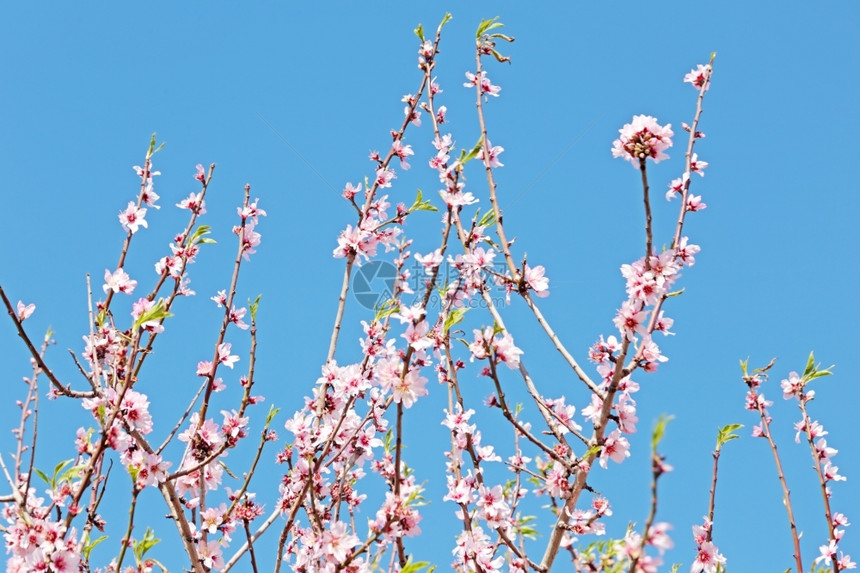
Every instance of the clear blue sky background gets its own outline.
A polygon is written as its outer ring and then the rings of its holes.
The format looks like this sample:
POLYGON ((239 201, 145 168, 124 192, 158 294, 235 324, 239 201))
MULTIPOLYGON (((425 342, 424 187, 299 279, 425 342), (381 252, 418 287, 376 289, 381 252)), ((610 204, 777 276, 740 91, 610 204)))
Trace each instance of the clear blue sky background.
MULTIPOLYGON (((344 263, 330 257, 338 232, 356 217, 339 195, 344 183, 370 175, 369 150, 385 150, 402 116, 401 97, 418 86, 416 23, 432 31, 446 10, 453 12, 437 63, 454 139, 468 147, 478 136, 473 93, 461 87, 464 71, 474 70, 473 37, 479 19, 499 15, 517 42, 504 48, 513 65, 490 65, 490 77, 504 89, 487 109, 491 141, 506 148, 498 175, 503 206, 526 191, 505 213, 506 228, 518 238, 514 251, 547 268, 552 294, 541 306, 580 361, 599 334, 613 334, 612 317, 625 295, 618 267, 641 255, 642 217, 638 173, 610 155, 611 142, 633 114, 650 114, 677 128, 692 117, 695 93, 681 77, 717 50, 713 87, 706 99, 700 157, 711 163, 705 178, 692 181, 709 208, 690 217, 686 233, 704 250, 681 280, 686 293, 666 306, 678 334, 661 345, 671 360, 654 375, 637 375, 640 425, 631 459, 591 479, 616 505, 608 530, 620 536, 630 520, 641 524, 648 512, 648 429, 661 413, 675 414, 663 448, 675 470, 662 481, 658 519, 673 523, 675 546, 666 561, 690 563, 694 548, 689 528, 705 513, 715 431, 724 423, 744 423, 743 438, 728 445, 723 458, 714 537, 733 571, 781 571, 792 565, 790 538, 772 460, 764 442, 747 437, 756 418, 744 409, 738 360, 748 356, 754 366, 779 358, 766 395, 776 402, 772 410, 809 564, 827 536, 807 449, 793 444, 795 408, 782 400, 777 381, 803 364, 810 349, 837 374, 820 382, 812 411, 831 433, 828 442, 841 451, 834 461, 848 480, 833 487, 833 508, 860 522, 856 372, 858 255, 856 149, 860 10, 856 3, 639 3, 503 3, 477 4, 266 3, 258 6, 103 4, 92 10, 70 5, 7 4, 0 19, 2 225, 6 234, 0 254, 0 282, 11 297, 39 305, 27 326, 37 338, 51 324, 58 342, 48 359, 65 380, 78 380, 66 348, 80 354, 86 323, 85 272, 99 285, 105 268, 114 269, 123 235, 116 215, 138 192, 132 165, 141 163, 152 131, 168 145, 155 159, 162 210, 149 212, 150 229, 136 236, 128 271, 144 285, 154 278, 152 266, 186 218, 172 206, 194 189, 194 164, 218 163, 206 215, 218 241, 191 270, 197 298, 181 302, 143 382, 164 433, 196 385, 195 362, 209 358, 220 318, 208 297, 226 286, 234 245, 229 231, 246 181, 270 215, 260 226, 264 241, 240 282, 241 300, 262 293, 259 358, 260 392, 282 409, 278 429, 316 379, 325 354, 344 263), (275 131, 314 167, 309 168, 275 131)), ((430 382, 431 395, 410 412, 407 458, 429 489, 422 542, 410 545, 416 556, 448 568, 455 524, 451 504, 443 504, 443 389, 430 382)), ((565 395, 581 409, 586 395, 517 300, 507 314, 528 365, 547 396, 565 395)), ((43 403, 39 465, 47 469, 70 450, 74 431, 88 417, 66 402, 43 403)), ((15 399, 23 396, 28 357, 8 321, 0 330, 3 393, 0 426, 16 425, 15 399)), ((431 136, 427 125, 406 135, 417 154, 408 176, 400 171, 391 197, 408 203, 422 186, 436 202, 436 175, 425 167, 431 136)), ((666 184, 683 170, 681 136, 671 158, 650 171, 659 243, 666 242, 676 209, 661 200, 666 184)), ((175 571, 184 563, 158 496, 153 496, 151 520, 166 543, 154 554, 175 571)), ((369 314, 353 303, 337 357, 342 364, 359 359, 359 321, 369 314)), ((438 216, 429 214, 409 227, 418 253, 435 249, 438 216)), ((481 412, 485 437, 504 452, 510 433, 492 412, 481 412)), ((270 505, 277 474, 269 466, 255 488, 270 505)), ((860 534, 849 528, 841 547, 860 559, 860 534)), ((115 476, 117 522, 123 521, 123 480, 115 476)), ((119 547, 116 534, 98 555, 106 563, 119 547)), ((475 399, 490 393, 484 379, 475 378, 475 399)), ((231 468, 241 471, 242 455, 231 454, 231 468)), ((8 432, 0 441, 4 455, 12 448, 8 432)), ((471 190, 480 191, 480 174, 474 171, 471 190)), ((248 344, 234 333, 237 349, 248 344)))

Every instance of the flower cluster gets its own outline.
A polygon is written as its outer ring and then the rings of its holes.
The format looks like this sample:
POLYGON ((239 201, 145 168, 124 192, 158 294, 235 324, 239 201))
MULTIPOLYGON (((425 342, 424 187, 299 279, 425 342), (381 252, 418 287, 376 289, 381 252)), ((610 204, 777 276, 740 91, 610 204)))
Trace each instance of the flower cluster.
POLYGON ((620 157, 630 161, 634 167, 639 168, 641 161, 650 158, 657 162, 668 158, 664 151, 672 146, 672 138, 674 134, 671 128, 671 123, 661 127, 653 116, 639 115, 633 117, 633 121, 619 130, 620 137, 613 142, 612 155, 616 158, 620 157))
MULTIPOLYGON (((39 571, 50 571, 54 573, 75 573, 79 572, 80 556, 80 544, 75 530, 67 531, 62 521, 51 520, 50 506, 44 506, 44 499, 35 496, 35 491, 32 487, 26 494, 24 502, 19 508, 7 503, 3 510, 2 516, 6 523, 4 530, 5 545, 8 553, 6 571, 12 572, 39 571)), ((23 497, 23 491, 18 493, 23 497)))

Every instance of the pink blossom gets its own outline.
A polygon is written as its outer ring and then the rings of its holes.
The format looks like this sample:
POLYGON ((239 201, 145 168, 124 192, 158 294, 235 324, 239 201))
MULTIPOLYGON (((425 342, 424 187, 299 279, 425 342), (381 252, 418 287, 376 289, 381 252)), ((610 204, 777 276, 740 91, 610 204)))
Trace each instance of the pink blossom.
POLYGON ((815 449, 819 460, 823 460, 828 459, 835 456, 839 451, 831 447, 828 447, 825 439, 821 438, 815 444, 815 449))
POLYGON ((569 487, 569 483, 566 475, 564 471, 560 469, 552 469, 546 473, 545 490, 547 494, 553 497, 566 497, 569 487))
POLYGON ((237 355, 230 355, 231 347, 231 343, 221 343, 218 348, 218 360, 226 366, 232 369, 234 365, 241 358, 237 355))
POLYGON ((196 214, 201 215, 206 213, 205 202, 203 199, 203 193, 202 191, 198 193, 191 192, 187 198, 176 204, 176 206, 182 209, 187 209, 196 214))
POLYGON ((525 266, 525 280, 529 287, 534 290, 536 295, 540 297, 545 297, 549 295, 548 285, 549 279, 545 275, 545 269, 541 264, 533 268, 527 265, 525 266))
POLYGON ((690 212, 694 212, 704 210, 707 206, 707 204, 703 202, 701 196, 697 196, 691 194, 687 196, 686 210, 690 212))
POLYGON ((479 201, 471 192, 463 192, 459 190, 452 193, 441 190, 440 195, 447 205, 454 207, 469 205, 476 203, 479 201))
POLYGON ((641 307, 641 303, 638 305, 630 301, 625 301, 613 321, 621 333, 627 340, 632 341, 635 337, 636 333, 645 334, 645 327, 643 323, 646 318, 647 314, 641 307))
POLYGON ((406 332, 402 335, 409 343, 412 348, 417 351, 423 350, 433 345, 434 343, 433 339, 427 336, 430 329, 429 324, 423 320, 416 324, 410 324, 407 328, 406 332))
POLYGON ((685 236, 681 238, 679 245, 675 249, 677 255, 686 266, 693 266, 695 263, 695 255, 699 253, 701 249, 698 245, 688 244, 688 237, 685 236))
POLYGON ((481 95, 491 95, 497 98, 501 89, 499 86, 493 85, 487 77, 485 70, 476 75, 469 72, 465 73, 468 82, 464 83, 464 87, 471 87, 480 85, 481 91, 481 95))
POLYGON ((820 556, 815 559, 815 563, 819 563, 823 562, 828 565, 832 565, 832 560, 836 558, 837 552, 837 542, 835 539, 831 539, 827 545, 819 546, 820 556))
POLYGON ((706 92, 710 86, 710 81, 711 69, 710 65, 705 65, 699 64, 696 69, 694 69, 684 76, 684 83, 690 83, 695 89, 700 90, 704 85, 706 92))
POLYGON ((608 459, 611 459, 617 463, 621 463, 625 458, 630 456, 629 448, 630 444, 626 437, 621 434, 620 430, 616 429, 605 439, 600 455, 600 464, 605 470, 607 467, 608 459))
POLYGON ((690 163, 690 171, 697 173, 701 176, 704 176, 704 169, 710 164, 704 161, 698 160, 698 157, 696 153, 693 153, 690 163))
POLYGON ((124 230, 132 234, 136 233, 140 227, 148 227, 148 223, 145 219, 147 209, 137 207, 134 202, 129 202, 126 210, 120 213, 119 220, 124 230))
POLYGON ((636 432, 636 424, 638 421, 636 414, 636 403, 627 392, 623 392, 620 397, 615 407, 617 412, 619 429, 624 433, 631 434, 636 432))
POLYGON ((221 308, 226 305, 226 301, 227 299, 225 290, 220 290, 216 295, 209 298, 215 302, 218 308, 221 308))
POLYGON ((132 167, 139 177, 146 180, 151 180, 152 177, 161 175, 161 171, 151 171, 151 165, 148 159, 144 169, 139 166, 135 165, 132 167))
POLYGON ((128 274, 121 267, 112 273, 106 269, 105 272, 105 283, 102 290, 106 293, 112 291, 115 293, 121 292, 127 294, 131 294, 138 283, 134 280, 131 280, 128 274))
POLYGON ((846 527, 850 525, 846 516, 841 513, 837 512, 832 515, 832 521, 833 527, 846 527))
MULTIPOLYGON (((255 231, 255 223, 252 221, 248 221, 242 230, 242 237, 243 247, 242 256, 245 261, 249 260, 251 255, 256 253, 255 247, 259 246, 261 239, 261 235, 255 231)), ((234 227, 233 232, 238 235, 240 231, 241 227, 234 227)))
POLYGON ((661 554, 673 547, 673 543, 667 532, 672 528, 671 524, 664 522, 658 522, 651 527, 648 532, 647 541, 650 545, 656 547, 661 554))
POLYGON ((691 573, 697 573, 701 572, 708 573, 716 573, 718 565, 725 564, 726 558, 719 553, 717 548, 712 542, 704 541, 699 545, 696 557, 691 567, 691 573))
POLYGON ((197 544, 197 552, 204 565, 211 570, 220 571, 224 570, 225 564, 219 543, 216 541, 206 541, 200 540, 197 544))
POLYGON ((498 156, 504 151, 504 148, 499 146, 493 146, 488 139, 486 145, 481 147, 476 158, 483 160, 485 147, 489 150, 487 161, 492 168, 495 168, 505 166, 498 160, 498 156))
POLYGON ((414 155, 411 145, 403 145, 399 138, 392 143, 392 150, 397 157, 399 158, 401 167, 405 170, 409 170, 410 165, 407 161, 407 157, 414 155))
MULTIPOLYGON (((367 261, 371 257, 375 256, 379 240, 372 232, 366 231, 358 227, 353 228, 352 225, 347 225, 346 229, 342 231, 337 240, 339 245, 332 251, 335 258, 344 258, 354 253, 363 256, 367 261)), ((355 260, 360 263, 360 256, 355 260)))
POLYGON ((352 183, 348 182, 343 190, 342 194, 345 199, 350 200, 354 198, 357 194, 361 192, 362 188, 362 183, 358 183, 355 187, 352 183))
POLYGON ((685 172, 682 177, 674 179, 669 185, 669 189, 666 193, 666 200, 670 201, 677 195, 681 195, 687 182, 689 179, 689 174, 685 172))
POLYGON ((25 305, 20 299, 17 303, 17 316, 19 321, 22 322, 31 316, 34 312, 36 308, 36 305, 31 303, 32 304, 25 305))
POLYGON ((229 316, 229 321, 235 324, 239 329, 246 330, 250 327, 242 320, 247 313, 247 309, 243 307, 238 309, 234 305, 231 309, 229 316))
POLYGON ((381 188, 386 188, 391 187, 391 181, 396 178, 396 174, 393 170, 380 168, 376 172, 376 184, 381 188))
POLYGON ((794 397, 799 398, 802 394, 804 382, 796 372, 792 371, 787 379, 783 379, 780 384, 783 391, 783 396, 786 400, 794 397))
POLYGON ((205 178, 206 176, 204 168, 202 164, 197 164, 196 167, 196 172, 194 176, 196 180, 202 182, 200 183, 205 182, 205 178))
POLYGON ((838 473, 838 466, 832 465, 829 461, 825 463, 823 470, 825 479, 828 481, 844 481, 848 479, 838 473))
POLYGON ((402 403, 405 408, 410 408, 419 396, 426 396, 428 392, 425 387, 427 379, 421 376, 417 369, 412 369, 402 378, 401 382, 393 388, 393 394, 395 402, 402 403))
POLYGON ((493 344, 493 348, 496 358, 497 363, 502 362, 511 369, 515 369, 519 367, 520 361, 519 357, 524 351, 515 346, 512 336, 506 331, 500 338, 496 338, 493 344))
POLYGON ((333 524, 329 524, 322 536, 322 549, 325 555, 333 558, 336 562, 341 563, 345 560, 351 549, 360 544, 359 537, 347 532, 347 524, 341 521, 338 521, 333 524))
POLYGON ((436 249, 434 252, 427 255, 415 254, 415 260, 422 265, 423 265, 425 274, 429 276, 432 275, 434 269, 440 265, 443 259, 440 249, 436 249))
POLYGON ((642 115, 633 116, 633 121, 619 130, 620 138, 613 141, 612 157, 621 157, 629 161, 635 168, 639 168, 640 160, 651 157, 656 163, 669 157, 663 152, 673 145, 671 138, 674 134, 669 123, 664 127, 659 125, 655 117, 642 115))
POLYGON ((480 511, 481 516, 487 521, 489 526, 495 528, 501 527, 510 516, 511 511, 510 506, 506 503, 501 484, 490 488, 480 484, 478 492, 478 499, 476 504, 480 511))
POLYGON ((167 462, 162 460, 161 456, 155 453, 148 453, 140 451, 141 458, 136 481, 137 487, 142 489, 147 486, 155 487, 166 480, 167 476, 167 470, 172 462, 167 462))
POLYGON ((160 206, 154 204, 160 197, 156 192, 155 194, 153 187, 153 183, 150 178, 146 183, 143 191, 140 197, 141 201, 147 205, 152 207, 156 209, 160 209, 160 206))
POLYGON ((568 405, 564 396, 557 399, 545 399, 545 405, 552 410, 557 420, 561 424, 560 431, 563 435, 572 431, 579 431, 583 428, 573 420, 576 409, 574 405, 568 405))
MULTIPOLYGON (((150 433, 153 428, 152 418, 148 410, 149 402, 146 395, 133 390, 127 390, 119 406, 119 410, 125 423, 131 428, 144 435, 150 433)), ((115 402, 117 397, 116 393, 112 388, 108 395, 112 402, 115 402)))
POLYGON ((222 508, 214 507, 210 507, 200 512, 201 524, 201 529, 208 532, 210 534, 216 534, 219 526, 223 523, 223 515, 226 509, 225 504, 221 504, 222 508))
POLYGON ((267 212, 257 206, 259 199, 255 199, 254 201, 241 207, 237 207, 237 211, 242 220, 251 220, 256 225, 258 222, 258 217, 263 216, 267 216, 267 212))

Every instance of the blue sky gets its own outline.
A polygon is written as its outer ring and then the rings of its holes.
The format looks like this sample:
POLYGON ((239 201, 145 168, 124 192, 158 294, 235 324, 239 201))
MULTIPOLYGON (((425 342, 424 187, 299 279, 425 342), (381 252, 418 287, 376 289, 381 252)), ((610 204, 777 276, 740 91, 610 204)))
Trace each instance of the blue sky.
MULTIPOLYGON (((834 461, 848 480, 833 487, 833 505, 853 520, 860 520, 860 466, 854 408, 859 396, 853 367, 857 344, 858 200, 853 139, 860 130, 857 110, 860 9, 854 4, 723 3, 703 9, 681 2, 642 5, 498 2, 493 5, 399 5, 266 3, 251 9, 237 5, 103 5, 89 11, 70 6, 7 5, 0 23, 2 89, 0 123, 1 215, 7 235, 0 259, 0 283, 11 297, 39 305, 28 326, 37 338, 49 324, 57 334, 49 363, 69 381, 77 374, 65 349, 81 352, 86 325, 85 272, 96 280, 116 264, 123 235, 116 216, 138 191, 132 165, 141 163, 152 131, 167 147, 155 157, 162 210, 149 212, 150 228, 136 237, 128 271, 143 283, 185 217, 171 206, 192 191, 194 164, 218 163, 206 215, 218 241, 191 270, 196 296, 168 326, 145 389, 167 420, 184 407, 174 396, 193 392, 195 363, 210 354, 219 318, 208 297, 226 285, 233 248, 230 229, 246 181, 270 215, 260 226, 264 241, 240 281, 240 300, 262 293, 259 375, 262 393, 282 410, 278 428, 317 378, 325 355, 344 263, 331 257, 339 231, 356 218, 339 190, 371 173, 368 152, 385 149, 402 113, 401 97, 418 86, 416 23, 432 31, 447 10, 455 16, 445 30, 437 71, 453 134, 461 147, 471 146, 478 136, 472 93, 461 87, 464 71, 474 70, 473 33, 480 19, 498 15, 517 42, 504 48, 513 65, 490 65, 490 76, 503 90, 487 107, 491 141, 506 148, 498 175, 507 231, 517 237, 514 251, 547 268, 552 295, 541 304, 566 345, 582 361, 599 334, 614 334, 611 319, 625 296, 618 267, 641 256, 642 215, 637 172, 609 154, 618 129, 635 114, 653 115, 677 129, 692 118, 695 94, 681 77, 717 51, 713 87, 707 96, 698 153, 711 167, 692 183, 709 208, 690 217, 686 231, 704 250, 680 281, 686 292, 666 307, 678 333, 661 346, 671 360, 654 375, 638 375, 640 429, 630 461, 592 478, 616 505, 609 532, 622 535, 628 521, 642 523, 647 512, 648 430, 660 413, 674 414, 663 449, 675 471, 663 478, 658 519, 673 523, 675 546, 665 560, 689 564, 694 548, 689 529, 705 514, 715 430, 726 423, 746 423, 742 439, 729 444, 723 454, 714 538, 734 571, 783 570, 792 565, 790 540, 772 460, 764 442, 747 437, 755 419, 744 408, 738 360, 747 357, 754 366, 779 358, 766 395, 776 402, 772 411, 803 536, 804 559, 809 564, 827 535, 807 451, 792 442, 797 411, 781 398, 777 382, 791 370, 801 370, 810 349, 824 365, 835 364, 835 376, 820 381, 812 414, 830 431, 829 443, 841 451, 834 461)), ((422 543, 412 545, 417 557, 448 567, 454 509, 443 502, 444 392, 433 383, 406 430, 416 438, 406 456, 429 488, 422 543)), ((582 408, 585 394, 518 301, 513 301, 509 324, 539 385, 582 408)), ((71 445, 72 432, 87 419, 66 403, 44 403, 39 464, 49 468, 71 445)), ((4 394, 0 418, 11 429, 27 368, 27 355, 9 323, 0 328, 4 394)), ((406 135, 418 155, 390 192, 395 201, 411 202, 418 186, 437 202, 435 173, 424 167, 432 139, 427 125, 406 135)), ((660 199, 666 184, 683 170, 680 136, 669 160, 650 169, 658 243, 667 242, 675 210, 660 199)), ((342 363, 358 360, 359 322, 370 314, 352 302, 337 359, 342 363)), ((435 249, 438 216, 429 213, 408 228, 418 253, 435 249)), ((487 411, 485 436, 502 448, 510 433, 487 411)), ((158 557, 173 568, 182 566, 176 546, 166 542, 158 557)), ((841 548, 859 558, 858 534, 849 527, 841 548)), ((174 534, 159 505, 152 518, 166 540, 174 534)), ((475 397, 490 393, 476 377, 475 397)))

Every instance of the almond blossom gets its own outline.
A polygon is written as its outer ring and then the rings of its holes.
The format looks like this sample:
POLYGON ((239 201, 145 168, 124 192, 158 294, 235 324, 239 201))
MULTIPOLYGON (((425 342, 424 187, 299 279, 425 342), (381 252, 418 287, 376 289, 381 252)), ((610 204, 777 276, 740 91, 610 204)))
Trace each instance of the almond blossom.
POLYGON ((22 322, 31 316, 34 312, 36 308, 36 305, 31 303, 32 304, 25 305, 20 299, 17 303, 17 317, 20 322, 22 322))
POLYGON ((669 157, 663 152, 672 146, 672 138, 674 134, 669 123, 664 127, 659 125, 655 117, 642 115, 633 116, 632 123, 626 124, 619 131, 620 137, 613 142, 612 154, 615 158, 621 157, 629 161, 635 168, 639 168, 640 160, 651 157, 656 163, 669 157))
POLYGON ((106 269, 105 272, 105 283, 102 288, 105 293, 112 292, 116 293, 121 292, 127 294, 131 294, 137 285, 137 281, 131 279, 124 269, 120 268, 112 273, 106 269))
POLYGON ((125 211, 121 212, 119 216, 119 220, 124 230, 132 234, 136 233, 140 227, 149 227, 145 217, 147 209, 138 207, 135 203, 130 201, 125 211))
POLYGON ((709 82, 711 71, 711 66, 699 64, 697 67, 684 76, 684 83, 690 83, 695 89, 700 90, 704 86, 707 92, 711 84, 709 82))

